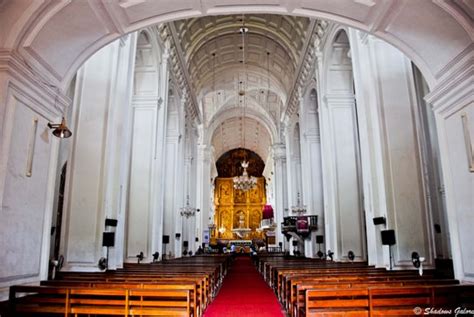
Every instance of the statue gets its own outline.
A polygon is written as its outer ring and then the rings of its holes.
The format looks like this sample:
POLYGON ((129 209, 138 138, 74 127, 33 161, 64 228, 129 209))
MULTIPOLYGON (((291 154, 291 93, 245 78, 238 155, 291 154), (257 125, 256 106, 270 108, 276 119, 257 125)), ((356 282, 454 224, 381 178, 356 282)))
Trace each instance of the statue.
POLYGON ((239 216, 239 228, 245 228, 245 215, 242 211, 239 216))

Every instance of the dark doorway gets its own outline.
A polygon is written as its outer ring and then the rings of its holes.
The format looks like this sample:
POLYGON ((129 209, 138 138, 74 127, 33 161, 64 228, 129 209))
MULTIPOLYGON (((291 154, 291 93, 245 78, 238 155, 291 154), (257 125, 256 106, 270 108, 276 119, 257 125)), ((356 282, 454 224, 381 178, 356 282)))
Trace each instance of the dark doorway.
MULTIPOLYGON (((61 230, 63 210, 64 202, 64 198, 66 178, 67 168, 67 161, 63 166, 61 171, 60 180, 58 191, 58 199, 56 212, 53 216, 53 222, 51 230, 51 238, 53 242, 52 247, 52 252, 49 260, 58 260, 60 255, 60 248, 61 230)), ((50 267, 48 279, 52 277, 52 270, 54 269, 50 262, 50 267)))

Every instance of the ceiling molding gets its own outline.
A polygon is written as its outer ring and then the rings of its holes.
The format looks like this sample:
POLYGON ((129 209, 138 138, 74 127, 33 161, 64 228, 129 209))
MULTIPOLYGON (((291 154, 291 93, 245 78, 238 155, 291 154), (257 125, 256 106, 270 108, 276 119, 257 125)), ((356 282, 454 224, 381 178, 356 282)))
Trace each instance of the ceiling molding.
POLYGON ((310 31, 305 41, 304 54, 302 54, 297 71, 297 76, 294 81, 293 88, 290 93, 280 120, 283 121, 285 116, 290 117, 297 111, 298 105, 298 100, 301 96, 299 91, 304 87, 313 64, 316 56, 316 48, 317 44, 324 35, 327 25, 326 21, 322 24, 320 20, 312 20, 312 23, 310 27, 310 31))
POLYGON ((172 25, 168 23, 158 26, 158 32, 163 42, 170 42, 170 69, 172 67, 171 76, 175 82, 179 85, 180 89, 184 92, 181 97, 187 99, 186 113, 199 123, 202 123, 202 116, 199 110, 197 99, 191 84, 187 70, 187 68, 182 56, 176 37, 176 33, 173 34, 172 25))

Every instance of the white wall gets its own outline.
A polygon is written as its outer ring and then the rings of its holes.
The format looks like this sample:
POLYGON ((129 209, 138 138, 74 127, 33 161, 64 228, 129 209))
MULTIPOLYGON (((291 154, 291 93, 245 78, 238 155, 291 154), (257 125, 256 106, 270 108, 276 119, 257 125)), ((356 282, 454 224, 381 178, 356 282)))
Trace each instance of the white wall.
POLYGON ((47 122, 60 122, 61 113, 68 101, 58 90, 51 89, 20 71, 14 74, 0 70, 0 87, 1 92, 0 111, 2 119, 2 130, 0 152, 1 163, 0 168, 0 246, 3 255, 0 260, 0 301, 7 298, 9 285, 36 282, 47 277, 49 254, 49 243, 56 173, 59 139, 51 135, 51 130, 47 128, 47 122))
POLYGON ((452 253, 456 278, 470 282, 474 282, 474 248, 472 248, 474 219, 474 166, 470 165, 469 157, 473 157, 472 149, 474 141, 474 98, 472 84, 473 80, 473 57, 472 53, 459 61, 443 74, 445 80, 428 95, 426 100, 433 105, 435 113, 440 145, 440 155, 446 191, 446 201, 452 253), (468 124, 463 126, 463 115, 467 118, 468 124), (470 142, 471 154, 468 148, 470 142))

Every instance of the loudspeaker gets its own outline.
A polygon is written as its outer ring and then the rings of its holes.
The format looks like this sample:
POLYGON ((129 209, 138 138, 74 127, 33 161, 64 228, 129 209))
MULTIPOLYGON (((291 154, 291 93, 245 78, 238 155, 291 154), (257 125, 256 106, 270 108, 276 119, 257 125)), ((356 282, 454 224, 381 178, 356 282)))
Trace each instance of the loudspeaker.
POLYGON ((181 236, 181 233, 176 233, 175 236, 178 240, 181 236))
POLYGON ((186 248, 188 247, 188 241, 183 241, 183 247, 186 248))
POLYGON ((297 240, 293 240, 292 242, 292 246, 298 246, 298 241, 297 240))
POLYGON ((393 230, 382 230, 381 233, 382 244, 385 245, 392 245, 396 244, 395 233, 395 231, 393 230))
POLYGON ((386 220, 385 217, 374 217, 373 220, 374 225, 379 225, 384 224, 384 225, 386 224, 386 220))
POLYGON ((324 236, 322 235, 316 235, 316 243, 319 244, 323 244, 324 242, 324 236))
POLYGON ((168 244, 169 242, 169 235, 163 235, 163 239, 162 243, 164 244, 168 244))
POLYGON ((116 227, 118 222, 118 221, 119 220, 115 219, 106 218, 105 221, 105 226, 108 227, 106 226, 112 227, 116 227))
POLYGON ((280 242, 278 243, 280 248, 284 245, 282 244, 284 243, 280 242))
POLYGON ((103 241, 102 245, 105 247, 113 247, 114 245, 115 236, 115 232, 103 232, 103 241))
POLYGON ((195 237, 195 242, 199 242, 199 238, 197 237, 195 237))

